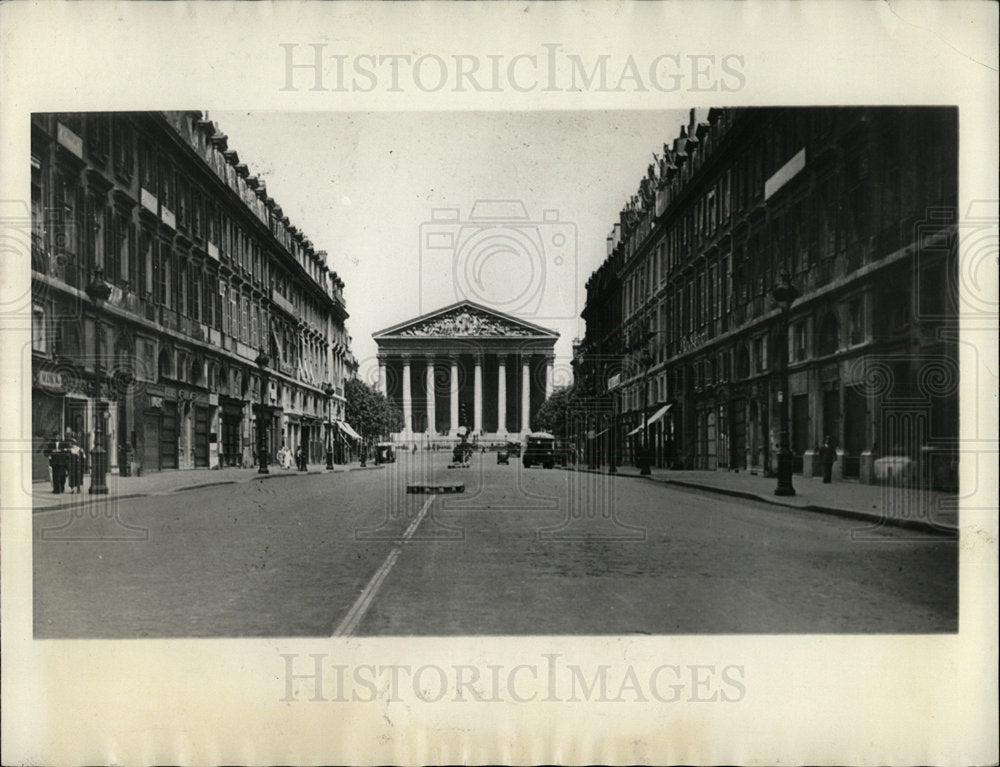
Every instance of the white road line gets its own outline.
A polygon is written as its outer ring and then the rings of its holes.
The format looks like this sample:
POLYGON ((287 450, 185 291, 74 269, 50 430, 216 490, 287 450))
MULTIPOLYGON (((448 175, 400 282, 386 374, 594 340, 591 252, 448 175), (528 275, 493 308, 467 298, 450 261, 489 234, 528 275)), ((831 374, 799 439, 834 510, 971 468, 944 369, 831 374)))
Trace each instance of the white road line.
POLYGON ((395 544, 385 560, 372 577, 352 607, 333 633, 332 637, 346 637, 354 633, 370 607, 377 593, 399 556, 402 546, 410 539, 425 516, 436 496, 431 495, 403 534, 402 538, 395 544))

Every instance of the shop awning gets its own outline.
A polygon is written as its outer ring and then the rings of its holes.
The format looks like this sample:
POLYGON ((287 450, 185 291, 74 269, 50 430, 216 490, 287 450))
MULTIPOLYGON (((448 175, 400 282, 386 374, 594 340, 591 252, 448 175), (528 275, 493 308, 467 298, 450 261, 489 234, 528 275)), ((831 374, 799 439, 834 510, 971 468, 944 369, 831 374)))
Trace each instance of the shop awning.
MULTIPOLYGON (((671 408, 673 404, 669 404, 662 407, 651 417, 646 421, 645 426, 647 427, 653 424, 662 418, 671 408)), ((626 436, 632 436, 642 431, 644 426, 641 422, 636 428, 626 434, 626 436)))
POLYGON ((341 431, 345 433, 355 440, 360 440, 361 436, 345 421, 337 421, 339 428, 340 426, 341 431))
POLYGON ((670 410, 672 406, 671 404, 667 404, 659 409, 647 422, 647 425, 651 425, 659 420, 670 410))

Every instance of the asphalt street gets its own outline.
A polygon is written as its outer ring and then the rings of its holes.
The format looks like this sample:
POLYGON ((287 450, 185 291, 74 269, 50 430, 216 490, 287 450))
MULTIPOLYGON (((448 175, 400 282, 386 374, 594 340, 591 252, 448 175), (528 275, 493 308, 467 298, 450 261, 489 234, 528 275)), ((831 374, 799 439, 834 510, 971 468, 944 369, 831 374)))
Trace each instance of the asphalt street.
POLYGON ((886 526, 873 532, 857 521, 620 477, 522 467, 517 460, 498 466, 494 454, 476 455, 469 469, 448 469, 445 453, 419 453, 381 470, 287 477, 111 502, 75 517, 67 510, 34 513, 34 617, 36 638, 227 637, 251 636, 800 633, 923 633, 957 631, 958 545, 954 540, 886 526), (465 482, 462 494, 406 494, 408 483, 465 482))

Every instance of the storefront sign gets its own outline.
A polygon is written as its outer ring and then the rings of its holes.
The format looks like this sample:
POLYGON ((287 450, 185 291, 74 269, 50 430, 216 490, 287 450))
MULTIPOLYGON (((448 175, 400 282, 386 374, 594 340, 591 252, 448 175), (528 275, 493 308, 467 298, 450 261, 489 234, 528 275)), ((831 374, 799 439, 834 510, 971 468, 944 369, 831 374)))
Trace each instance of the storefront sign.
POLYGON ((39 370, 36 374, 36 381, 37 385, 50 391, 64 391, 64 385, 62 373, 58 371, 44 370, 39 370))
POLYGON ((149 407, 155 409, 162 408, 163 404, 163 398, 159 396, 151 396, 149 399, 149 407))

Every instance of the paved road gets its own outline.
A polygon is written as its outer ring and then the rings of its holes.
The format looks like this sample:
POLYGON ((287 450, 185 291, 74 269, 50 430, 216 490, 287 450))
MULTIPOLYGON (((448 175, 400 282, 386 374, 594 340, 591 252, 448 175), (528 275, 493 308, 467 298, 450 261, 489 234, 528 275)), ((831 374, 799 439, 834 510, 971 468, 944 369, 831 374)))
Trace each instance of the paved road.
POLYGON ((893 527, 856 534, 862 523, 629 479, 495 464, 494 455, 476 456, 471 469, 447 470, 445 454, 417 454, 381 471, 299 476, 123 501, 78 520, 65 511, 34 514, 35 637, 144 637, 523 634, 808 633, 937 632, 957 630, 957 543, 893 527), (407 482, 464 480, 467 492, 454 495, 407 495, 407 482))

